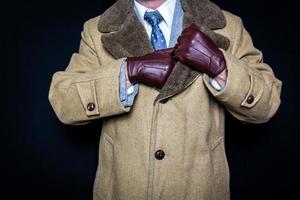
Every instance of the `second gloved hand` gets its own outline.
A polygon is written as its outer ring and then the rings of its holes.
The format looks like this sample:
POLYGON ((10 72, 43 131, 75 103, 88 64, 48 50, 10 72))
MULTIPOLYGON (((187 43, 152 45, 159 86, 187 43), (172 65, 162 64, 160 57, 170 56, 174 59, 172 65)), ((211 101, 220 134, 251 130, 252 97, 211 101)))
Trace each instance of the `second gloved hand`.
POLYGON ((179 38, 177 43, 175 47, 174 54, 175 58, 179 60, 184 64, 197 71, 208 74, 210 77, 214 78, 218 76, 226 67, 225 60, 223 54, 215 45, 211 39, 207 37, 204 33, 201 32, 195 24, 193 24, 184 30, 179 38))
POLYGON ((172 56, 173 49, 167 49, 158 51, 139 57, 127 57, 127 70, 129 81, 133 84, 137 83, 141 83, 147 85, 151 87, 162 88, 174 67, 175 63, 172 56))

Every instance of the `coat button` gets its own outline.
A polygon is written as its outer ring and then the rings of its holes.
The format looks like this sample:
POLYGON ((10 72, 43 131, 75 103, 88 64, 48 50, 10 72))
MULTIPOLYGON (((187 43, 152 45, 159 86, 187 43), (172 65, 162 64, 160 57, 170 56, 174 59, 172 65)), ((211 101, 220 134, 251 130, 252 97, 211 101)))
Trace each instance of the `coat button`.
POLYGON ((90 101, 87 105, 87 110, 91 112, 95 110, 95 103, 91 102, 90 101))
POLYGON ((157 150, 155 153, 155 158, 158 160, 162 160, 165 156, 165 154, 163 150, 157 150))
POLYGON ((252 104, 253 103, 255 98, 254 97, 253 95, 249 95, 247 99, 247 103, 250 104, 252 104))
POLYGON ((163 105, 164 104, 168 102, 168 99, 164 99, 160 101, 163 105))

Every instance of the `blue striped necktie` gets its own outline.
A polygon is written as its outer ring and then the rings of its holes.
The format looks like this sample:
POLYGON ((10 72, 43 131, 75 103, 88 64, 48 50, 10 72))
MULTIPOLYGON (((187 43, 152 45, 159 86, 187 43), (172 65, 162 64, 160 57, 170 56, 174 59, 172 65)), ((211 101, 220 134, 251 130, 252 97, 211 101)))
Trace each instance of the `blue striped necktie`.
POLYGON ((152 28, 151 37, 151 42, 154 49, 157 50, 163 49, 167 48, 167 46, 165 38, 159 26, 159 25, 163 20, 163 18, 158 11, 152 11, 150 12, 146 12, 144 16, 144 19, 150 24, 152 28))

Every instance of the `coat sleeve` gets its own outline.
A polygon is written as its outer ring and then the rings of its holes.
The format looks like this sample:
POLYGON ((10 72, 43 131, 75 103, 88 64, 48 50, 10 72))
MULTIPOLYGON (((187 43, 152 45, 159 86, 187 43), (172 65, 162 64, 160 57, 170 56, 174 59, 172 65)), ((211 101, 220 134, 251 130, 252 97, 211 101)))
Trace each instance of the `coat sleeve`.
POLYGON ((225 51, 221 49, 223 51, 228 71, 227 83, 224 89, 220 91, 216 91, 209 83, 209 78, 206 74, 203 77, 204 82, 208 89, 217 100, 236 118, 242 121, 253 123, 262 123, 268 121, 276 112, 280 104, 281 85, 282 85, 281 81, 276 78, 270 66, 263 62, 263 56, 261 52, 253 46, 253 43, 251 37, 243 25, 242 20, 237 16, 235 19, 234 33, 231 37, 231 47, 229 51, 225 51))
POLYGON ((92 23, 89 21, 84 24, 84 28, 81 34, 81 38, 79 52, 73 54, 69 63, 65 71, 56 72, 53 76, 48 97, 53 108, 60 121, 66 124, 76 125, 85 124, 95 119, 122 114, 130 111, 130 107, 125 108, 121 103, 119 96, 119 79, 120 67, 124 59, 115 60, 105 66, 102 66, 101 59, 97 55, 95 44, 91 35, 92 32, 95 32, 95 22, 92 23))

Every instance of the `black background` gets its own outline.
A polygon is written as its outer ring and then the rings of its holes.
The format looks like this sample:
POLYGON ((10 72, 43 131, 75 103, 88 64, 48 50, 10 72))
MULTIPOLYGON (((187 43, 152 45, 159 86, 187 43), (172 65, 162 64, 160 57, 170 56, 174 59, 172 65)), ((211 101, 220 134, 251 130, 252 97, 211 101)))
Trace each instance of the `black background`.
MULTIPOLYGON (((1 199, 58 199, 87 200, 92 198, 92 188, 98 160, 98 143, 101 126, 101 120, 96 121, 90 125, 73 127, 64 125, 58 121, 48 101, 48 94, 51 78, 54 72, 65 69, 73 52, 78 50, 83 23, 87 20, 100 14, 115 1, 83 1, 79 2, 71 1, 47 1, 25 1, 19 2, 13 1, 1 6, 1 92, 1 130, 0 191, 1 199)), ((299 85, 299 44, 298 19, 297 6, 292 4, 291 0, 280 2, 265 0, 240 1, 236 0, 228 1, 214 1, 222 8, 240 16, 243 20, 245 26, 252 36, 256 47, 263 51, 265 60, 273 69, 277 77, 283 82, 282 95, 282 103, 278 112, 269 123, 258 125, 244 125, 227 115, 226 140, 227 152, 231 173, 231 195, 233 200, 262 200, 285 199, 298 198, 297 186, 300 180, 299 169, 299 131, 297 127, 300 122, 298 117, 299 85)))

